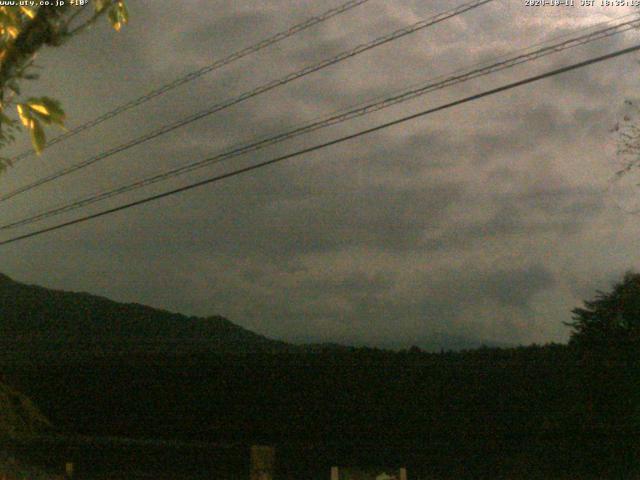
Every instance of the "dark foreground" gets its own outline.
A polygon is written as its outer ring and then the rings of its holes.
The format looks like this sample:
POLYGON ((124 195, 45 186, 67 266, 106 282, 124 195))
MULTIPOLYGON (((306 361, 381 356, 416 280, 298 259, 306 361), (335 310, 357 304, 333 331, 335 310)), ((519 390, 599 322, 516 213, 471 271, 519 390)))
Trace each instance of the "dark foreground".
POLYGON ((621 352, 585 352, 561 346, 510 349, 483 349, 470 352, 431 354, 414 351, 396 353, 371 350, 333 350, 293 355, 199 356, 165 359, 151 357, 78 363, 61 362, 4 365, 3 370, 14 386, 34 400, 57 428, 55 434, 67 435, 63 441, 10 445, 20 456, 60 474, 66 461, 75 462, 77 479, 127 478, 222 479, 249 478, 249 445, 262 444, 276 446, 277 479, 328 479, 330 466, 406 466, 410 479, 640 479, 640 359, 636 350, 621 352), (94 440, 107 437, 164 439, 166 443, 94 440), (92 440, 70 440, 70 435, 81 435, 92 440))
MULTIPOLYGON (((479 440, 475 445, 466 441, 464 447, 449 444, 385 445, 383 440, 365 444, 281 444, 276 446, 276 479, 292 479, 329 480, 331 465, 370 467, 407 467, 410 479, 636 479, 640 477, 637 460, 640 438, 620 439, 594 435, 592 439, 576 438, 570 441, 515 439, 508 444, 494 442, 490 439, 479 440), (627 446, 611 452, 612 458, 602 458, 602 447, 613 443, 627 446), (592 454, 591 458, 585 457, 590 449, 592 454)), ((54 475, 62 475, 67 461, 74 463, 74 478, 81 480, 155 479, 192 480, 208 479, 249 480, 249 446, 238 444, 223 445, 96 438, 45 438, 5 446, 18 458, 54 475)))

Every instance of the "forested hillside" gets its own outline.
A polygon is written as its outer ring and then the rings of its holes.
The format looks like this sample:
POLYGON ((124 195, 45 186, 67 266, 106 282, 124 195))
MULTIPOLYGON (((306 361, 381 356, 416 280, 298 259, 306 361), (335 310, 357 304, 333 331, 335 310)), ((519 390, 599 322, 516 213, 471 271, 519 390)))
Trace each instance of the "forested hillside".
POLYGON ((121 304, 102 297, 83 293, 58 291, 16 282, 0 274, 0 359, 5 362, 38 360, 58 362, 70 359, 92 358, 128 358, 150 354, 169 356, 198 352, 271 352, 289 348, 285 343, 271 340, 242 328, 219 316, 213 316, 205 318, 190 317, 137 304, 121 304))

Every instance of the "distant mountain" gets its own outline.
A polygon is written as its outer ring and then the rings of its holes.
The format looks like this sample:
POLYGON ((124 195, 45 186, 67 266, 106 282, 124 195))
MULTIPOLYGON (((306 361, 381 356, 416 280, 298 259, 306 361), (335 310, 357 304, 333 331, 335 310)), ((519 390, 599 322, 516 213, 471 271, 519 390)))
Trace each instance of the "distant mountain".
POLYGON ((294 347, 284 342, 269 339, 249 331, 220 316, 202 317, 191 317, 137 304, 124 304, 91 294, 61 291, 20 283, 0 274, 0 360, 33 360, 45 357, 54 360, 88 355, 109 358, 116 356, 144 355, 151 354, 167 357, 196 353, 226 353, 281 352, 294 347))
MULTIPOLYGON (((468 336, 446 334, 442 333, 436 333, 428 336, 423 336, 412 339, 409 344, 407 341, 391 341, 378 345, 377 348, 384 350, 402 351, 412 347, 417 347, 425 352, 456 351, 477 349, 482 347, 499 348, 508 348, 513 347, 513 345, 501 342, 479 339, 468 336)), ((369 348, 365 345, 360 344, 355 346, 335 343, 334 342, 316 343, 310 338, 298 338, 295 343, 304 344, 304 349, 309 352, 341 352, 352 351, 356 348, 369 348)))
MULTIPOLYGON (((476 338, 469 336, 457 335, 441 333, 436 333, 428 336, 423 336, 413 340, 412 344, 427 352, 452 351, 471 350, 483 347, 498 348, 508 348, 513 347, 513 345, 502 342, 476 338)), ((389 343, 384 345, 385 348, 396 350, 407 348, 404 343, 389 343)))
MULTIPOLYGON (((202 317, 187 316, 134 303, 119 303, 106 298, 85 293, 54 290, 15 281, 0 273, 0 361, 30 362, 80 360, 88 357, 109 360, 119 358, 124 360, 154 358, 174 359, 187 356, 206 354, 236 354, 293 352, 304 353, 347 353, 358 348, 334 343, 315 343, 298 338, 297 345, 270 339, 245 329, 220 316, 202 317)), ((415 339, 412 344, 426 351, 458 350, 489 346, 505 346, 464 337, 439 334, 415 339)), ((402 350, 408 348, 406 343, 390 343, 380 346, 391 350, 402 350)))

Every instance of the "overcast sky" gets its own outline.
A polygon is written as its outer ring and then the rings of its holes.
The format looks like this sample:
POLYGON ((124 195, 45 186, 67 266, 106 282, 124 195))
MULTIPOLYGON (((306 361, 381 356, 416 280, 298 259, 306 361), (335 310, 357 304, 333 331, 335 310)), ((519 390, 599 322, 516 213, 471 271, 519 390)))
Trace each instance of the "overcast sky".
MULTIPOLYGON (((638 245, 640 218, 620 209, 608 187, 616 161, 613 127, 623 114, 623 100, 640 96, 638 55, 630 55, 474 102, 193 191, 1 248, 0 270, 17 280, 63 290, 86 291, 120 301, 142 303, 191 315, 223 315, 238 324, 267 336, 292 341, 329 341, 383 345, 436 344, 446 337, 519 344, 567 341, 570 310, 632 268, 639 268, 638 245)), ((526 7, 524 0, 497 1, 309 76, 1 204, 2 223, 204 157, 345 108, 519 49, 632 12, 626 7, 526 7)), ((61 48, 43 50, 38 58, 43 78, 29 86, 30 93, 50 95, 63 101, 70 128, 178 77, 343 2, 337 0, 314 2, 305 0, 130 2, 131 24, 116 34, 105 22, 61 48)), ((22 161, 0 178, 0 189, 6 192, 160 126, 369 40, 460 4, 449 1, 371 0, 365 4, 268 49, 201 78, 46 151, 41 158, 22 161)), ((634 31, 452 88, 130 194, 95 205, 82 212, 92 212, 349 133, 539 72, 640 42, 640 32, 634 31)), ((77 216, 78 212, 3 234, 3 238, 77 216)), ((8 152, 19 152, 28 144, 25 139, 8 152)))

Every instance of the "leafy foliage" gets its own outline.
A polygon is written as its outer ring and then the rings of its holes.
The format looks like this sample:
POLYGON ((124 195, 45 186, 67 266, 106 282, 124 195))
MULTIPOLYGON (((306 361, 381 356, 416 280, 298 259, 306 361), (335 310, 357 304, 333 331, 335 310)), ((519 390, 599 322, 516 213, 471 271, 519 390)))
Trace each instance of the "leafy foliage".
POLYGON ((614 171, 609 181, 610 194, 620 209, 628 213, 640 213, 640 193, 638 186, 640 175, 640 108, 637 100, 625 100, 620 120, 616 123, 612 130, 616 137, 617 148, 613 163, 614 171))
MULTIPOLYGON (((21 81, 38 79, 38 74, 34 73, 34 56, 43 46, 59 46, 91 25, 102 15, 106 15, 114 29, 118 31, 128 22, 129 16, 124 0, 93 0, 93 11, 87 8, 89 1, 73 6, 67 1, 64 5, 54 6, 45 5, 34 8, 23 6, 0 6, 0 149, 14 141, 16 132, 22 128, 28 129, 35 152, 40 154, 46 145, 45 126, 53 126, 64 127, 65 114, 61 106, 57 101, 45 96, 34 98, 21 99, 21 81), (12 117, 12 112, 17 113, 18 119, 12 117)), ((0 172, 11 165, 10 159, 0 157, 0 172)))
POLYGON ((584 302, 584 308, 577 308, 573 310, 573 321, 566 324, 572 327, 571 343, 589 347, 608 347, 619 348, 624 347, 637 348, 640 344, 640 274, 627 271, 622 281, 615 284, 611 292, 607 293, 599 291, 594 300, 584 302))

